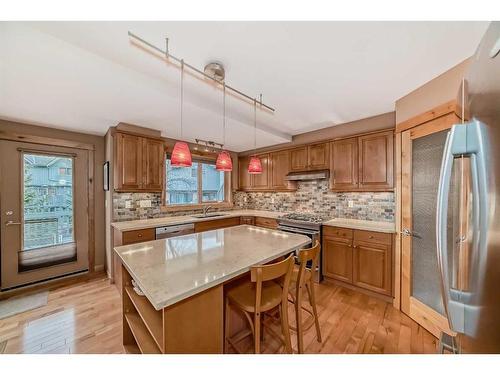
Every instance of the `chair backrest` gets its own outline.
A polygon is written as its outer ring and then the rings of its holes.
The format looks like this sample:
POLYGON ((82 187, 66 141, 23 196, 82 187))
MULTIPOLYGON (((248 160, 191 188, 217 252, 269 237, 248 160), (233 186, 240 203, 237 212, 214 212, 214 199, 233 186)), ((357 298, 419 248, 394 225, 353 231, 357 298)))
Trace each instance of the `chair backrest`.
POLYGON ((253 266, 250 271, 251 275, 251 281, 256 283, 256 295, 255 312, 259 314, 262 294, 262 283, 274 280, 282 279, 282 286, 283 290, 282 299, 286 307, 287 296, 293 268, 294 264, 294 258, 292 254, 284 260, 279 262, 263 265, 253 266))
POLYGON ((304 285, 306 278, 306 272, 314 272, 316 269, 318 264, 320 249, 320 243, 317 239, 314 246, 310 248, 306 248, 299 250, 297 257, 300 263, 299 268, 297 279, 297 287, 304 285), (306 269, 307 262, 312 261, 310 271, 306 269))

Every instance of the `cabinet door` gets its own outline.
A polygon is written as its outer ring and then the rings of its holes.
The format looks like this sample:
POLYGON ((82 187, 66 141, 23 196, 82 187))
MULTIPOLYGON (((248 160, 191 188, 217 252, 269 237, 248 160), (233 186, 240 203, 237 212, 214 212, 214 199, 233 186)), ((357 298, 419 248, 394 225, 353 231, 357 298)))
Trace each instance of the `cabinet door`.
POLYGON ((162 191, 163 186, 164 166, 164 145, 162 141, 148 138, 143 138, 143 174, 144 182, 143 189, 147 191, 162 191))
POLYGON ((141 137, 127 134, 117 133, 115 145, 116 149, 115 156, 115 164, 116 168, 115 173, 115 189, 119 191, 138 190, 142 188, 143 173, 142 170, 143 165, 142 154, 143 149, 141 137))
POLYGON ((327 169, 329 168, 329 143, 324 143, 308 146, 308 169, 312 170, 327 169))
POLYGON ((269 189, 270 185, 270 177, 269 158, 269 154, 262 154, 257 156, 260 158, 262 169, 262 173, 256 174, 251 175, 251 185, 252 189, 257 190, 264 190, 269 189))
POLYGON ((248 172, 248 167, 250 158, 248 157, 240 157, 238 160, 238 164, 239 186, 239 190, 247 190, 251 188, 251 176, 248 172))
POLYGON ((354 241, 353 252, 353 284, 357 286, 387 295, 392 295, 392 246, 387 244, 366 242, 358 241, 354 241))
POLYGON ((359 188, 365 190, 388 190, 393 189, 393 171, 394 159, 393 161, 394 150, 393 141, 394 135, 392 131, 385 132, 358 137, 359 147, 359 188))
POLYGON ((328 237, 324 237, 323 240, 322 254, 323 258, 323 274, 325 276, 340 280, 348 283, 352 283, 352 240, 346 240, 338 238, 328 237))
POLYGON ((330 188, 333 190, 339 190, 343 191, 356 190, 358 187, 358 142, 357 138, 344 139, 346 140, 333 141, 331 144, 331 165, 330 188))
POLYGON ((290 182, 285 179, 290 170, 290 152, 287 150, 284 151, 274 152, 270 154, 271 158, 270 166, 271 172, 271 188, 278 190, 292 190, 293 186, 290 182))
POLYGON ((297 148, 290 150, 290 167, 291 171, 302 171, 307 170, 308 162, 307 146, 297 148))

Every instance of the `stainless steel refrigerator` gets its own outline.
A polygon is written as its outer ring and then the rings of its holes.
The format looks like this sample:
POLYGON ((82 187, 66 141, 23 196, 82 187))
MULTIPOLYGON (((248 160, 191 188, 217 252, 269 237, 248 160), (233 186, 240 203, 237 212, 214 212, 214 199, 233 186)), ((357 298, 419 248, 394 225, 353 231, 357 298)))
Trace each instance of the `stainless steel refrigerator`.
POLYGON ((458 353, 500 353, 500 22, 492 22, 485 34, 472 61, 465 80, 462 95, 463 112, 468 122, 453 126, 448 134, 442 160, 437 200, 436 219, 437 253, 440 270, 443 301, 445 312, 451 327, 458 334, 455 341, 458 353))

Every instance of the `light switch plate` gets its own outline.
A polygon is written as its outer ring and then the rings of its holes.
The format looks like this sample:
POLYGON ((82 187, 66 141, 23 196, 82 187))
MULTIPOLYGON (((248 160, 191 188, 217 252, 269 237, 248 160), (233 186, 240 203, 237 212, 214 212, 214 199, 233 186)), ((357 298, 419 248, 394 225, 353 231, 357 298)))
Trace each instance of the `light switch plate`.
POLYGON ((143 208, 150 208, 151 206, 151 200, 140 200, 140 207, 143 208))
POLYGON ((348 207, 351 208, 354 206, 353 202, 354 201, 350 200, 348 202, 348 207))
POLYGON ((129 208, 128 209, 132 208, 132 202, 131 200, 127 200, 126 202, 125 200, 125 208, 129 208))

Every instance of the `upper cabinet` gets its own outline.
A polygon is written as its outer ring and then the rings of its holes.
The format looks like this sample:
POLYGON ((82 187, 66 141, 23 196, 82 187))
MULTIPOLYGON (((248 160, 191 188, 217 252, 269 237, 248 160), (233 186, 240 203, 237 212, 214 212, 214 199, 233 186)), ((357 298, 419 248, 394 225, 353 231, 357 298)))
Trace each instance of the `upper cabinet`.
POLYGON ((352 138, 331 142, 331 149, 332 159, 331 163, 330 186, 331 190, 352 190, 358 188, 358 145, 357 138, 352 138))
POLYGON ((124 192, 131 191, 140 191, 161 192, 163 187, 164 151, 164 145, 162 140, 143 137, 126 133, 116 132, 114 136, 114 187, 116 191, 124 192))
POLYGON ((239 167, 239 189, 247 191, 285 191, 296 190, 296 185, 292 182, 287 181, 285 178, 290 171, 290 162, 291 154, 289 150, 284 150, 280 151, 256 155, 260 158, 262 166, 262 174, 249 174, 247 169, 249 164, 250 156, 241 157, 238 159, 239 167))
POLYGON ((385 131, 331 142, 331 165, 330 188, 335 191, 389 191, 393 189, 394 183, 393 179, 394 163, 394 135, 393 131, 385 131))
POLYGON ((290 171, 301 171, 314 170, 329 169, 329 143, 319 143, 296 148, 290 150, 290 157, 291 161, 290 166, 290 171))
POLYGON ((366 190, 383 190, 392 189, 393 187, 394 141, 394 136, 392 131, 379 133, 358 137, 359 153, 359 188, 366 190))

